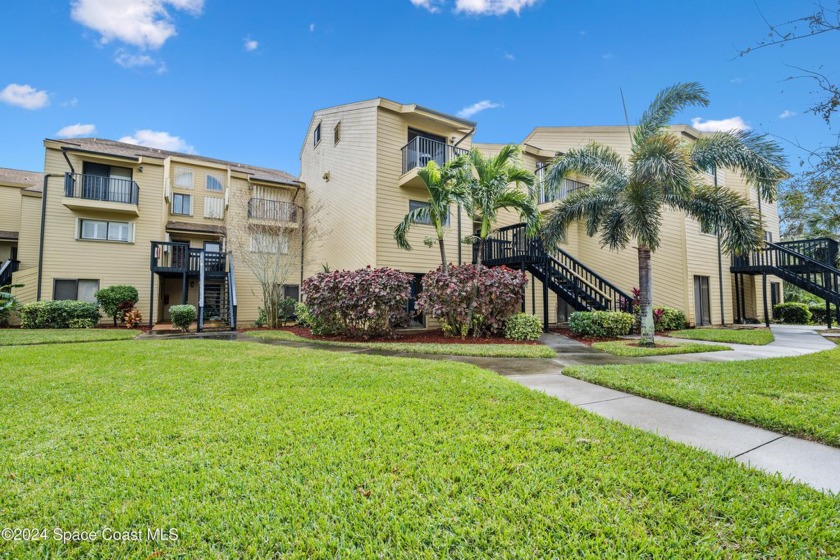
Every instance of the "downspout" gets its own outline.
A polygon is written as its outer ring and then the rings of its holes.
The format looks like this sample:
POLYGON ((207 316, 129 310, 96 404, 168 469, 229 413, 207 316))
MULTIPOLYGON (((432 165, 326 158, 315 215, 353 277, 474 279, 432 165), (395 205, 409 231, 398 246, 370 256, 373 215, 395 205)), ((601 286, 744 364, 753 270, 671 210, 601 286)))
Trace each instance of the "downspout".
POLYGON ((62 147, 61 149, 63 157, 64 157, 71 171, 71 173, 76 174, 74 167, 71 162, 67 154, 67 149, 66 147, 62 147))
MULTIPOLYGON (((462 208, 458 203, 457 237, 458 255, 458 264, 461 265, 462 263, 462 208)), ((456 142, 453 144, 453 148, 457 147, 461 143, 468 137, 474 134, 477 127, 473 127, 472 129, 456 142)))
POLYGON ((36 301, 40 301, 42 294, 43 260, 45 229, 46 208, 48 187, 48 180, 52 177, 60 177, 63 175, 55 174, 46 174, 43 181, 42 194, 41 225, 40 226, 39 251, 37 277, 37 288, 36 301))
POLYGON ((300 242, 301 246, 300 271, 299 300, 301 300, 302 292, 301 292, 304 279, 304 263, 305 239, 304 235, 305 215, 305 211, 303 207, 299 206, 301 214, 301 221, 299 230, 301 238, 300 242))
MULTIPOLYGON (((725 327, 725 308, 724 289, 723 268, 722 261, 721 238, 720 223, 717 226, 717 239, 718 261, 720 303, 721 321, 721 325, 725 327)), ((714 186, 718 187, 717 170, 714 167, 714 186)))

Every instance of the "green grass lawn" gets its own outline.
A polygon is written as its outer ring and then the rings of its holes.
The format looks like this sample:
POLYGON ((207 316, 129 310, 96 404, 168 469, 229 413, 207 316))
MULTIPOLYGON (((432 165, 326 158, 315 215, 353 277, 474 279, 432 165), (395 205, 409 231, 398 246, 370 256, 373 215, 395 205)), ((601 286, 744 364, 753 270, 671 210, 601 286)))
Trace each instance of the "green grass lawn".
POLYGON ((141 331, 126 329, 0 329, 0 346, 29 345, 40 344, 125 340, 136 337, 141 331))
POLYGON ((774 340, 774 336, 770 330, 765 328, 745 329, 691 329, 672 331, 668 333, 671 337, 715 342, 741 344, 754 345, 764 345, 768 344, 774 340))
POLYGON ((387 342, 338 342, 304 338, 288 331, 278 330, 271 331, 250 331, 245 334, 249 336, 267 340, 277 340, 312 343, 321 345, 334 346, 355 347, 390 350, 396 352, 423 354, 491 357, 552 358, 556 357, 556 353, 548 347, 540 344, 464 344, 454 343, 448 344, 387 342))
POLYGON ((468 364, 328 352, 258 344, 205 340, 102 342, 93 353, 88 344, 0 348, 0 509, 4 527, 139 530, 149 527, 178 530, 175 542, 80 543, 0 541, 0 557, 124 558, 165 557, 202 558, 405 558, 732 557, 808 557, 840 555, 840 499, 607 420, 468 364))
POLYGON ((752 424, 772 430, 820 441, 840 448, 840 348, 804 356, 723 363, 669 364, 655 364, 587 367, 577 366, 564 369, 564 374, 665 402, 752 424))
POLYGON ((639 346, 638 340, 624 340, 620 341, 593 342, 592 347, 617 356, 630 357, 638 357, 694 353, 709 352, 731 350, 728 346, 693 343, 679 343, 659 342, 653 347, 645 347, 639 346))

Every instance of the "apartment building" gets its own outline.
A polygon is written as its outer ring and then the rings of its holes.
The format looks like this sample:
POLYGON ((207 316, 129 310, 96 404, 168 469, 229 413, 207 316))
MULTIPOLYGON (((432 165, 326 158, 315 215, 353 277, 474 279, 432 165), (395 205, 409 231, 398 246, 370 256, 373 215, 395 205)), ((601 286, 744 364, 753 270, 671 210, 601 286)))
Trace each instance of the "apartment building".
MULTIPOLYGON (((12 280, 24 286, 15 290, 21 302, 56 299, 93 300, 97 289, 124 283, 139 289, 139 309, 150 324, 169 321, 169 306, 189 302, 199 309, 199 324, 224 326, 255 321, 263 298, 257 275, 246 266, 235 266, 237 256, 234 245, 256 252, 288 253, 289 240, 297 229, 303 196, 301 183, 293 176, 282 171, 99 139, 86 138, 67 140, 45 140, 44 183, 22 190, 20 198, 19 268, 12 280)), ((287 295, 298 297, 300 276, 299 269, 284 282, 287 295)))
MULTIPOLYGON (((441 165, 474 146, 487 155, 496 153, 502 144, 473 144, 476 123, 422 107, 379 98, 315 111, 301 151, 301 179, 307 186, 308 197, 322 207, 321 221, 332 233, 322 261, 333 269, 390 266, 415 275, 414 295, 418 292, 421 275, 439 265, 438 248, 425 246, 424 240, 434 235, 432 226, 416 225, 410 234, 411 252, 400 250, 393 239, 393 230, 406 213, 428 198, 417 170, 433 159, 441 165)), ((698 223, 679 212, 667 212, 662 223, 663 244, 653 257, 655 305, 666 305, 683 310, 693 325, 730 323, 737 319, 763 317, 764 285, 754 275, 737 278, 730 271, 730 256, 719 252, 717 236, 703 233, 698 223)), ((607 308, 619 308, 638 283, 636 250, 611 251, 600 246, 599 238, 586 236, 584 223, 576 225, 554 255, 567 276, 562 282, 575 282, 607 308)), ((626 158, 631 150, 626 126, 593 127, 537 127, 521 143, 523 165, 542 178, 546 166, 556 155, 594 140, 611 146, 626 158)), ((560 322, 588 302, 572 301, 557 283, 536 270, 528 273, 529 283, 524 304, 525 311, 546 317, 548 323, 560 322)), ((460 208, 452 207, 445 241, 451 262, 470 262, 473 250, 459 241, 473 231, 473 225, 460 208)), ((707 180, 730 187, 759 204, 756 197, 736 172, 717 169, 707 180)), ((547 213, 558 198, 588 185, 586 177, 568 179, 554 198, 541 188, 540 209, 547 213)), ((776 204, 764 204, 762 211, 768 241, 779 238, 776 204)), ((671 127, 672 132, 688 143, 702 136, 699 131, 684 125, 671 127)), ((770 275, 768 305, 781 301, 781 280, 770 275)), ((501 217, 499 226, 513 226, 519 219, 511 214, 501 217)))
POLYGON ((12 283, 12 274, 17 271, 20 265, 19 252, 21 217, 22 193, 27 190, 39 188, 44 174, 39 172, 0 168, 0 212, 0 287, 12 283))

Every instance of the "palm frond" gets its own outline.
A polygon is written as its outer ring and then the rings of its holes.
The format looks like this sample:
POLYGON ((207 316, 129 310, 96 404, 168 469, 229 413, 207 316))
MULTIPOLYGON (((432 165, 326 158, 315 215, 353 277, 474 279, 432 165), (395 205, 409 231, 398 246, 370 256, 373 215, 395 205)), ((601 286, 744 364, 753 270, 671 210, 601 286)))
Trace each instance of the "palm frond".
POLYGON ((602 246, 607 246, 612 250, 618 250, 626 248, 630 240, 626 214, 621 206, 615 206, 605 213, 602 223, 602 233, 601 238, 602 242, 602 246))
POLYGON ((747 252, 760 246, 762 242, 761 222, 757 209, 746 199, 733 190, 722 186, 699 185, 694 188, 691 196, 682 201, 680 208, 690 216, 699 222, 704 231, 720 233, 722 246, 728 252, 736 254, 747 252))
POLYGON ((624 215, 630 235, 636 239, 640 245, 648 247, 651 251, 655 251, 660 245, 660 231, 662 219, 662 208, 664 200, 664 196, 662 191, 645 183, 631 182, 622 194, 621 210, 624 215))
POLYGON ((680 139, 675 135, 668 132, 661 132, 648 137, 640 144, 636 146, 630 159, 632 181, 639 184, 647 184, 651 188, 659 188, 666 199, 673 196, 681 197, 690 191, 695 173, 693 163, 689 154, 682 146, 680 139))
POLYGON ((749 185, 757 190, 761 199, 771 202, 776 199, 778 183, 790 176, 785 170, 787 161, 779 145, 762 134, 745 131, 716 132, 698 139, 691 147, 691 156, 698 170, 707 170, 717 168, 731 168, 741 172, 749 185))
POLYGON ((633 133, 634 144, 641 144, 649 137, 657 133, 660 129, 668 124, 679 111, 689 106, 708 106, 709 100, 705 88, 697 82, 688 82, 675 84, 660 91, 643 115, 633 133))
POLYGON ((561 188, 563 179, 574 173, 590 178, 597 184, 612 187, 624 186, 627 181, 624 162, 619 154, 611 147, 595 142, 591 142, 581 148, 573 148, 558 157, 550 164, 545 176, 544 187, 549 195, 555 196, 561 188))
POLYGON ((542 227, 541 236, 546 246, 552 246, 561 241, 565 240, 568 227, 574 221, 587 219, 587 234, 591 236, 597 233, 604 215, 614 207, 617 200, 616 191, 605 187, 590 187, 592 188, 578 190, 561 199, 550 212, 542 227))
POLYGON ((426 222, 431 220, 431 215, 430 206, 424 206, 408 212, 394 230, 394 238, 399 248, 410 251, 412 248, 407 237, 412 225, 422 222, 426 222))

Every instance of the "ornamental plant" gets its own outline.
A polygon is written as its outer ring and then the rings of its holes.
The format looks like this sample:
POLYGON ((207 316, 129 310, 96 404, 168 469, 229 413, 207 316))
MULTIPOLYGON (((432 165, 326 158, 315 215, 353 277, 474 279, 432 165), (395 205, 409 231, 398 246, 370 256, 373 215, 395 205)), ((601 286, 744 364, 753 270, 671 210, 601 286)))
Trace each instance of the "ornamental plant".
POLYGON ((142 322, 142 315, 139 309, 132 309, 124 313, 123 320, 126 327, 130 329, 139 326, 142 322))
POLYGON ((188 305, 174 305, 169 307, 169 312, 173 326, 177 327, 186 333, 191 324, 197 320, 197 312, 195 306, 187 304, 188 305))
POLYGON ((527 280, 524 273, 504 267, 486 268, 470 264, 450 266, 447 274, 440 268, 425 275, 422 281, 422 291, 416 302, 417 309, 438 320, 445 335, 465 337, 471 334, 476 337, 502 333, 506 321, 517 312, 527 280), (470 305, 477 282, 478 288, 470 321, 470 305))
POLYGON ((80 324, 76 321, 86 321, 94 326, 99 323, 100 317, 97 305, 93 303, 73 300, 60 300, 56 301, 41 301, 28 303, 22 306, 19 313, 22 328, 38 329, 47 328, 56 329, 69 328, 73 325, 80 324))
POLYGON ((368 268, 351 271, 337 271, 320 273, 303 281, 302 289, 306 299, 311 327, 313 334, 348 336, 354 338, 364 338, 392 336, 396 325, 404 322, 410 295, 411 276, 391 268, 368 268))
POLYGON ((539 339, 542 333, 543 327, 542 321, 537 316, 524 313, 519 313, 512 316, 505 324, 505 338, 518 341, 534 341, 539 339))
POLYGON ((812 314, 808 305, 804 303, 787 302, 778 304, 773 307, 773 316, 782 323, 791 324, 809 324, 812 318, 812 314))
POLYGON ((98 304, 107 316, 112 317, 114 326, 116 326, 118 319, 123 319, 126 313, 131 310, 138 301, 139 297, 137 289, 132 286, 126 285, 114 285, 97 291, 95 295, 98 304))
POLYGON ((607 338, 611 338, 628 335, 633 325, 633 317, 630 313, 618 312, 596 311, 594 312, 578 312, 572 313, 569 317, 569 326, 572 332, 576 335, 586 337, 607 338))

